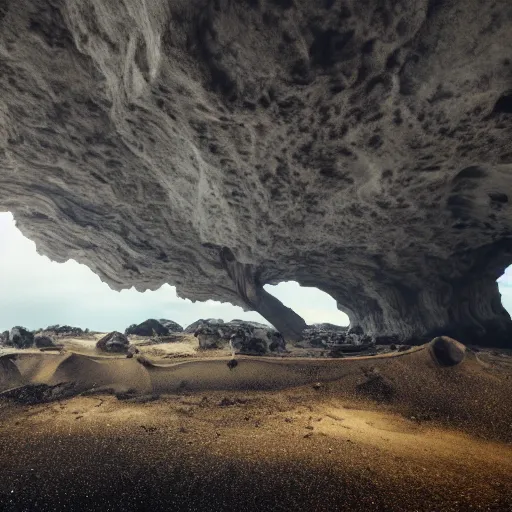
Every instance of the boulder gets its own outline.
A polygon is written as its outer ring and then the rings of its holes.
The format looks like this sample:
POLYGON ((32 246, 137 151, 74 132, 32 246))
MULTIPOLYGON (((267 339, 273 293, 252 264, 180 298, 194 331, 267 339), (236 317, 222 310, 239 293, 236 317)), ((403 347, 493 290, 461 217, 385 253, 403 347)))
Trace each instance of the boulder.
POLYGON ((165 319, 159 319, 160 324, 167 328, 171 333, 179 332, 183 332, 183 327, 177 323, 173 321, 165 319))
POLYGON ((139 349, 134 345, 129 345, 127 350, 127 354, 126 357, 129 358, 133 358, 135 354, 136 355, 140 353, 139 349))
POLYGON ((43 330, 47 334, 58 336, 76 337, 80 336, 84 334, 84 330, 79 327, 75 327, 67 325, 60 326, 59 324, 55 324, 57 325, 52 325, 43 330))
POLYGON ((169 335, 170 331, 168 327, 164 326, 161 322, 155 319, 149 319, 139 324, 133 324, 125 330, 125 335, 150 336, 164 336, 169 335))
POLYGON ((34 335, 25 328, 18 326, 12 328, 9 334, 9 340, 8 344, 15 347, 20 349, 29 348, 34 345, 34 335))
POLYGON ((102 338, 97 342, 96 347, 99 350, 107 352, 116 353, 127 353, 129 348, 129 341, 127 337, 123 334, 117 331, 113 331, 102 338))
POLYGON ((361 328, 346 329, 346 327, 338 326, 331 327, 332 324, 315 324, 306 328, 303 332, 303 338, 300 345, 315 348, 327 348, 346 347, 351 350, 351 346, 367 346, 375 344, 373 340, 370 336, 364 334, 361 328))
POLYGON ((222 348, 226 344, 226 340, 222 338, 218 332, 211 332, 206 329, 196 335, 199 343, 199 347, 202 349, 211 349, 222 348))
POLYGON ((466 347, 458 341, 446 336, 440 336, 433 339, 430 345, 432 354, 437 363, 442 366, 454 366, 462 362, 465 357, 466 347))
POLYGON ((223 322, 221 323, 213 319, 195 322, 198 326, 193 334, 199 339, 200 348, 220 348, 226 346, 228 343, 233 353, 246 354, 264 354, 268 352, 281 352, 286 350, 285 341, 282 335, 273 328, 268 325, 256 322, 245 321, 236 319, 229 322, 223 322))
POLYGON ((200 319, 194 322, 185 328, 184 333, 194 334, 200 327, 205 326, 217 326, 224 323, 225 322, 221 319, 215 319, 212 318, 208 319, 200 319))
POLYGON ((55 347, 56 345, 54 340, 51 336, 43 334, 37 334, 34 338, 34 342, 36 347, 38 348, 42 348, 55 347))

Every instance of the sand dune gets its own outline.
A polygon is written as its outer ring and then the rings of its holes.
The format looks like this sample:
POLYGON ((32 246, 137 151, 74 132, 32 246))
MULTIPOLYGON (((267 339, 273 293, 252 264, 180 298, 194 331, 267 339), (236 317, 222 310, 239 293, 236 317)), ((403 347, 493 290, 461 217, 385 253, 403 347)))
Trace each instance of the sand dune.
POLYGON ((63 510, 290 511, 426 511, 510 510, 512 461, 512 357, 506 353, 465 351, 463 361, 451 366, 439 364, 439 353, 431 344, 391 356, 335 360, 240 358, 236 367, 228 369, 228 358, 209 358, 175 362, 96 357, 79 354, 18 354, 15 360, 0 358, 3 387, 8 380, 54 385, 64 380, 77 383, 72 392, 80 395, 46 403, 19 406, 9 400, 0 400, 0 454, 0 499, 7 510, 63 510), (113 396, 110 391, 118 392, 132 388, 134 393, 113 396))

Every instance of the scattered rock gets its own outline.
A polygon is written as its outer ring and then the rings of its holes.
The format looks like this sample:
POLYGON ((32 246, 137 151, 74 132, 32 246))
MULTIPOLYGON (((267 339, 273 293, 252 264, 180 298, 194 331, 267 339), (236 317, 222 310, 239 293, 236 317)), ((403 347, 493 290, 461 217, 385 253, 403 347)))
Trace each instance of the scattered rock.
POLYGON ((40 384, 29 384, 5 391, 0 393, 0 397, 6 398, 12 400, 17 403, 30 405, 33 404, 49 402, 69 397, 77 393, 75 382, 66 382, 54 385, 40 384))
MULTIPOLYGON (((125 330, 125 335, 150 336, 166 336, 170 334, 170 329, 162 324, 161 322, 155 319, 149 319, 139 324, 133 324, 125 330)), ((172 323, 179 327, 182 331, 182 329, 180 325, 173 322, 172 323)), ((166 322, 172 322, 168 320, 167 320, 163 320, 166 322)))
POLYGON ((238 361, 235 359, 231 359, 227 364, 228 368, 231 370, 238 366, 238 361))
POLYGON ((464 361, 466 348, 463 344, 447 336, 441 336, 432 340, 431 345, 431 351, 436 361, 443 366, 454 366, 464 361))
POLYGON ((314 383, 312 387, 314 388, 312 389, 318 390, 322 388, 323 386, 323 384, 319 382, 315 382, 317 383, 314 383))
POLYGON ((31 348, 34 344, 34 335, 25 328, 18 326, 12 328, 9 334, 9 340, 8 344, 16 348, 20 349, 31 348))
POLYGON ((127 353, 129 346, 129 341, 127 337, 123 334, 117 331, 113 331, 102 338, 97 342, 96 347, 99 350, 107 352, 120 353, 127 353))
POLYGON ((248 401, 247 399, 235 398, 230 398, 224 397, 219 403, 218 405, 222 407, 239 405, 243 405, 247 403, 248 401))
POLYGON ((335 352, 330 357, 336 357, 336 352, 341 352, 362 351, 374 346, 374 340, 369 336, 364 334, 360 327, 356 327, 348 330, 341 326, 335 326, 331 328, 331 324, 317 324, 306 328, 303 332, 303 338, 300 343, 301 347, 305 345, 314 348, 329 348, 335 352))
POLYGON ((54 340, 51 336, 47 335, 39 334, 34 336, 34 340, 35 346, 38 348, 57 348, 54 340))
POLYGON ((50 326, 43 330, 43 332, 48 335, 72 337, 78 337, 86 333, 84 330, 78 327, 74 327, 67 325, 60 326, 59 324, 54 325, 50 326))
POLYGON ((411 347, 410 345, 402 345, 398 347, 398 351, 401 352, 406 351, 412 348, 411 347))

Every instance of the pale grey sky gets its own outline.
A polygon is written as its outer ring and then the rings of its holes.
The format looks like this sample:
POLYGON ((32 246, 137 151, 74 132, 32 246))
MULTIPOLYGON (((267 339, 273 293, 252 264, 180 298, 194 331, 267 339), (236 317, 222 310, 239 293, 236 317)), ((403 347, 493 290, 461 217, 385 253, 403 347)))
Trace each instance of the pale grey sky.
MULTIPOLYGON (((53 324, 66 324, 99 331, 124 330, 128 325, 141 322, 148 318, 168 318, 185 327, 199 318, 221 318, 227 321, 237 318, 264 322, 263 318, 256 312, 245 312, 240 308, 230 304, 211 301, 194 303, 177 297, 174 287, 166 285, 156 291, 140 293, 133 289, 115 292, 87 267, 71 260, 63 264, 56 263, 43 256, 37 254, 35 244, 23 236, 17 228, 11 213, 0 213, 0 332, 19 324, 33 330, 53 324)), ((314 288, 301 288, 297 283, 289 282, 274 286, 266 286, 267 291, 273 294, 303 317, 309 323, 328 322, 348 326, 348 317, 337 309, 335 301, 328 295, 314 288)))

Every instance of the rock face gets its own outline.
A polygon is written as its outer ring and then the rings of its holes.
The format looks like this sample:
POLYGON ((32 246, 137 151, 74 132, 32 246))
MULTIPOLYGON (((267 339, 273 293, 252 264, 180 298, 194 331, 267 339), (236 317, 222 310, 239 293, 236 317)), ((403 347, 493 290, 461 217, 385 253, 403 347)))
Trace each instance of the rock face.
POLYGON ((96 347, 99 350, 107 352, 124 353, 128 352, 129 345, 129 341, 127 337, 123 334, 117 331, 113 331, 102 338, 97 342, 96 347))
POLYGON ((512 261, 512 216, 508 191, 512 189, 512 124, 511 1, 498 0, 485 6, 478 0, 398 0, 394 2, 347 0, 240 1, 194 0, 184 2, 124 0, 3 0, 0 5, 0 168, 0 210, 12 211, 22 232, 37 243, 39 252, 59 262, 71 258, 88 265, 113 288, 156 289, 166 282, 176 286, 181 298, 228 301, 260 313, 290 340, 301 339, 305 321, 262 289, 265 284, 291 280, 329 292, 353 324, 373 336, 396 336, 399 342, 427 335, 447 334, 466 342, 510 343, 511 320, 501 304, 496 280, 512 261))
POLYGON ((34 335, 29 331, 22 327, 18 326, 12 328, 9 334, 9 340, 8 344, 15 347, 20 349, 29 348, 34 345, 34 335))
MULTIPOLYGON (((139 324, 134 324, 129 327, 125 330, 125 335, 152 336, 156 335, 160 336, 164 336, 168 335, 172 331, 166 326, 162 325, 161 321, 153 319, 149 319, 139 324)), ((181 326, 174 324, 177 326, 182 330, 181 326)), ((171 322, 165 320, 163 322, 171 322)))

